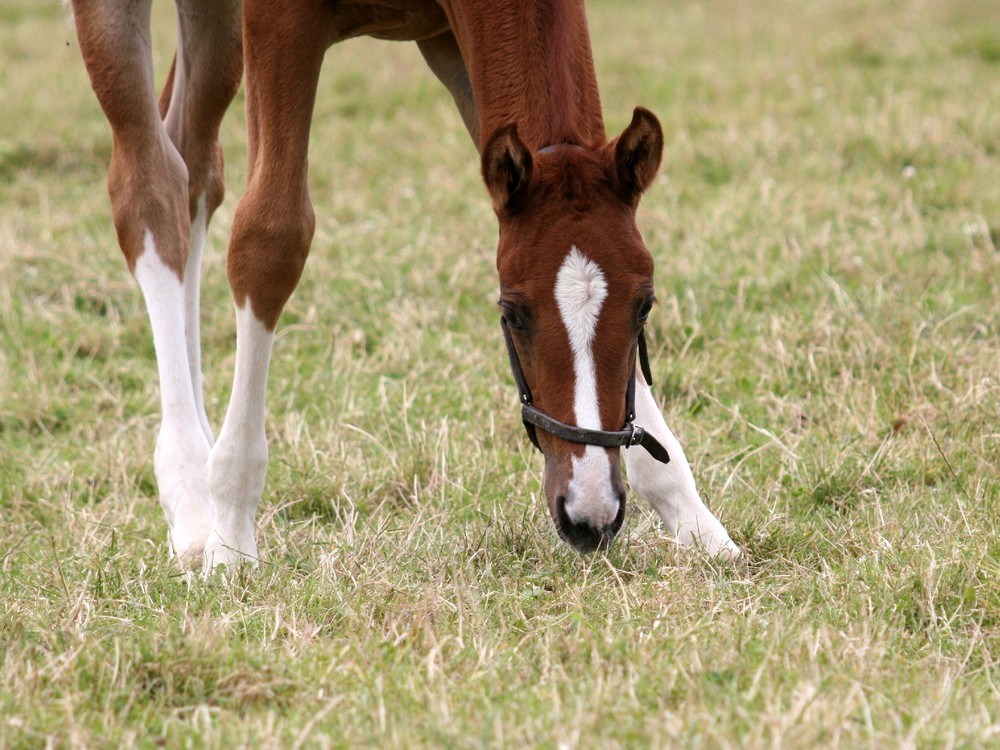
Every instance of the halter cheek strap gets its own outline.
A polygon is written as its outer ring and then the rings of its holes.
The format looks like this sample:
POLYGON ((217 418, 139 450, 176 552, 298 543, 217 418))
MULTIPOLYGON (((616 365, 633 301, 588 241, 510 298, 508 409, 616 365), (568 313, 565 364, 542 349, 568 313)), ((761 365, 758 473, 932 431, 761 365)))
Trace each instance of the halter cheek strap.
MULTIPOLYGON (((669 454, 654 436, 634 424, 635 372, 632 367, 626 391, 626 420, 622 430, 608 431, 583 428, 561 422, 546 414, 532 405, 532 395, 519 361, 506 318, 501 316, 501 325, 514 379, 517 386, 522 407, 522 421, 531 442, 540 450, 536 428, 540 428, 558 437, 571 442, 607 448, 641 446, 655 459, 665 464, 669 462, 669 454)), ((637 340, 636 349, 640 366, 647 384, 652 382, 644 333, 640 330, 637 340)))

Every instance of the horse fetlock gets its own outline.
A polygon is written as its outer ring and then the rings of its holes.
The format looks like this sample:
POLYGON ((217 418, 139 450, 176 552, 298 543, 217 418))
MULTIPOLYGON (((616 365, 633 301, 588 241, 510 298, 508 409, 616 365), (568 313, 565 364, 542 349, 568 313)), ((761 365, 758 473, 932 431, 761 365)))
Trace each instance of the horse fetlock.
POLYGON ((205 563, 207 567, 232 564, 242 561, 256 561, 258 553, 254 530, 255 512, 263 492, 268 456, 267 441, 262 434, 256 439, 238 443, 227 439, 225 428, 208 459, 208 484, 213 498, 214 516, 211 537, 205 551, 205 563))
POLYGON ((626 462, 629 480, 634 492, 655 510, 668 530, 682 546, 697 548, 716 558, 739 560, 743 554, 732 541, 726 529, 706 505, 698 492, 685 456, 676 440, 669 440, 671 463, 664 466, 638 451, 626 451, 626 462))
POLYGON ((258 549, 254 530, 255 512, 262 491, 263 477, 257 485, 237 488, 230 484, 225 487, 215 486, 221 493, 215 497, 213 525, 204 554, 205 571, 221 566, 245 563, 256 565, 258 558, 258 549))
POLYGON ((701 550, 711 557, 736 562, 742 560, 743 554, 739 547, 733 542, 728 533, 719 521, 706 510, 709 519, 688 520, 673 530, 676 539, 681 545, 701 550))
POLYGON ((230 519, 231 523, 224 523, 218 518, 204 550, 204 569, 207 573, 219 567, 243 564, 256 566, 259 559, 258 550, 253 528, 252 516, 248 521, 244 519, 230 519))
POLYGON ((206 472, 208 444, 200 430, 191 432, 184 440, 177 431, 164 424, 159 436, 154 456, 154 463, 161 505, 168 523, 171 551, 183 565, 200 558, 211 531, 214 516, 206 472))

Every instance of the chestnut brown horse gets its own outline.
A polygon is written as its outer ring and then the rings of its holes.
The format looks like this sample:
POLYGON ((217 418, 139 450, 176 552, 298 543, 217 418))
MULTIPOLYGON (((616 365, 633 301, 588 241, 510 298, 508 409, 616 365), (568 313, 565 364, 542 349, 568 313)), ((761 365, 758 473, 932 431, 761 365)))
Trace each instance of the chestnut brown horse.
POLYGON ((654 507, 678 542, 731 558, 740 554, 724 528, 702 502, 682 449, 665 423, 649 389, 642 329, 653 302, 653 263, 634 222, 637 203, 659 167, 664 137, 655 116, 639 108, 623 134, 609 141, 604 128, 583 0, 298 0, 178 0, 178 48, 166 86, 157 102, 151 61, 150 0, 72 0, 79 42, 91 82, 111 126, 114 145, 108 183, 118 241, 147 303, 158 364, 163 416, 153 461, 173 552, 182 560, 202 561, 206 567, 258 559, 253 519, 263 491, 268 453, 264 424, 267 373, 279 315, 303 272, 315 225, 307 178, 307 146, 319 74, 327 47, 358 35, 416 42, 428 65, 451 93, 480 156, 483 177, 501 228, 497 257, 503 327, 530 437, 544 454, 547 504, 560 536, 584 552, 608 544, 623 523, 626 494, 619 463, 623 446, 630 484, 654 507), (227 267, 237 319, 236 362, 231 400, 218 438, 214 438, 202 397, 198 312, 200 263, 208 222, 223 197, 223 166, 217 131, 245 71, 248 131, 248 184, 234 217, 227 267))

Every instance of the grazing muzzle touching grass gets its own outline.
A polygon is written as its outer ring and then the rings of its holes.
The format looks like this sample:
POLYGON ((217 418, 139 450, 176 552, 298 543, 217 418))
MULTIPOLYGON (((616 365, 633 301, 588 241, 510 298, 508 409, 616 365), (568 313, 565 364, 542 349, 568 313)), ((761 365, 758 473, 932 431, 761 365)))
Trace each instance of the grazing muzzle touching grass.
POLYGON ((560 537, 580 553, 588 553, 601 549, 608 549, 623 525, 626 514, 627 493, 623 489, 615 493, 614 499, 617 503, 617 511, 611 521, 601 526, 594 525, 589 519, 577 519, 567 508, 569 501, 566 494, 556 494, 554 503, 550 507, 550 514, 560 537))
POLYGON ((581 451, 581 456, 571 455, 570 461, 563 461, 554 450, 546 457, 544 487, 549 515, 560 538, 579 553, 588 553, 609 547, 622 527, 627 511, 627 493, 621 474, 617 451, 588 447, 581 451), (581 464, 594 460, 600 471, 581 469, 581 464), (596 456, 597 451, 607 455, 596 456))

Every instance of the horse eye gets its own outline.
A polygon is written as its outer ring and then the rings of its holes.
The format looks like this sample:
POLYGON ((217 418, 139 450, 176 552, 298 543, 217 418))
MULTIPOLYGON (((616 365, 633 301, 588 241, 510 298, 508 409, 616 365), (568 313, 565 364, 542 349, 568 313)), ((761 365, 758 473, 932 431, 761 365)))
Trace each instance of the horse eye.
POLYGON ((502 315, 509 327, 516 330, 525 330, 525 323, 521 316, 512 305, 503 303, 501 301, 502 315))
POLYGON ((640 324, 644 324, 647 320, 655 300, 655 297, 650 297, 644 301, 639 311, 637 321, 640 324))

